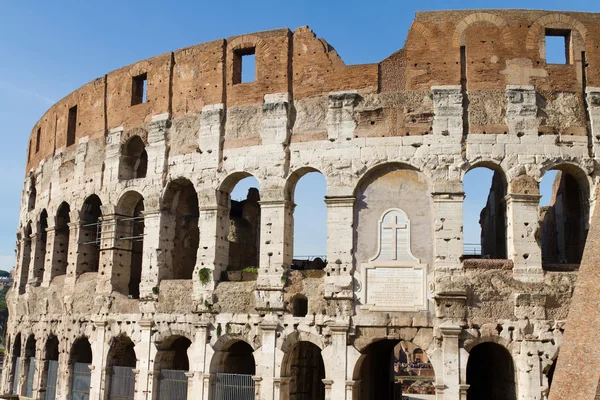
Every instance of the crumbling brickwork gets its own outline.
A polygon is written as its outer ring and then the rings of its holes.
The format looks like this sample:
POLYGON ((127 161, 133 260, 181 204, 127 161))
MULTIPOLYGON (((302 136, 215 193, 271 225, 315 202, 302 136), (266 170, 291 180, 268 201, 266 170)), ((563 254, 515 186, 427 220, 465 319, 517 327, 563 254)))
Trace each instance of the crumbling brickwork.
MULTIPOLYGON (((561 363, 565 325, 578 272, 578 257, 570 268, 551 268, 543 259, 538 185, 547 170, 559 170, 576 189, 581 243, 595 206, 600 115, 600 14, 513 10, 419 12, 409 31, 405 47, 376 64, 346 66, 332 46, 305 27, 247 34, 194 46, 140 61, 94 80, 53 105, 31 130, 20 214, 15 283, 7 297, 10 313, 1 391, 40 399, 55 389, 57 399, 69 399, 75 379, 83 380, 92 400, 108 398, 122 372, 134 383, 128 396, 140 400, 167 398, 178 384, 194 399, 210 400, 232 374, 260 400, 297 399, 392 400, 397 394, 388 362, 400 341, 425 352, 434 372, 437 400, 479 400, 490 383, 490 398, 546 399, 557 358, 552 397, 571 398, 563 383, 569 379, 561 363), (327 181, 327 255, 317 271, 294 271, 294 193, 297 181, 308 172, 321 172, 327 181), (483 215, 485 257, 465 258, 463 234, 463 177, 477 166, 494 170, 493 198, 483 215), (545 35, 565 36, 567 60, 562 66, 546 63, 545 35), (261 187, 243 203, 231 202, 231 193, 238 181, 253 175, 261 187), (241 83, 242 56, 256 56, 256 79, 241 83)), ((589 311, 584 302, 597 278, 579 284, 573 316, 589 311)), ((586 274, 593 265, 594 232, 592 228, 582 267, 586 274)), ((598 374, 587 375, 589 387, 590 399, 595 393, 598 374)), ((567 328, 575 344, 579 328, 567 328)), ((555 191, 562 197, 573 191, 555 191)))

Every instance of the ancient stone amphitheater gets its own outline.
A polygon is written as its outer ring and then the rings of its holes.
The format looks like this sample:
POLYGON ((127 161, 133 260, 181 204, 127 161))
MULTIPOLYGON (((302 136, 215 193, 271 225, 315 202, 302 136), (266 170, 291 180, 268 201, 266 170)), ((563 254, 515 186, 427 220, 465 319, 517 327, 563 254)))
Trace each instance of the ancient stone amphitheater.
POLYGON ((1 393, 36 399, 387 400, 407 398, 540 400, 547 398, 554 375, 552 398, 594 398, 600 369, 588 360, 598 352, 593 346, 576 349, 578 322, 594 327, 598 309, 585 306, 594 296, 578 295, 574 281, 593 265, 596 239, 592 215, 600 149, 600 14, 512 10, 418 12, 402 49, 376 64, 346 66, 332 46, 305 27, 254 33, 189 47, 135 63, 92 81, 53 105, 34 127, 30 136, 20 218, 14 286, 9 293, 9 318, 1 393), (295 185, 306 173, 318 171, 327 179, 327 256, 309 263, 293 259, 295 185), (493 169, 492 187, 480 187, 488 201, 481 215, 481 252, 465 255, 463 239, 463 176, 477 167, 493 169), (539 182, 549 170, 558 170, 550 207, 539 207, 539 182), (249 175, 257 178, 261 191, 251 190, 245 201, 232 201, 230 194, 238 182, 249 175), (547 38, 563 41, 565 58, 561 65, 546 62, 547 38), (256 79, 245 81, 242 69, 250 55, 255 55, 256 79), (581 314, 564 326, 571 303, 581 314), (575 352, 564 350, 557 357, 566 334, 575 352), (582 256, 588 231, 593 247, 582 256))

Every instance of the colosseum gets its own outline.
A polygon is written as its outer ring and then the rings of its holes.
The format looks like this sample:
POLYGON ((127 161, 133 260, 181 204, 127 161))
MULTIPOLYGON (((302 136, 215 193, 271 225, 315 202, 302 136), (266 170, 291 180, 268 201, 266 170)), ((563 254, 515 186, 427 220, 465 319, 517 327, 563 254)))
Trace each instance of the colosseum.
POLYGON ((122 400, 394 400, 399 399, 490 400, 594 399, 600 375, 599 271, 593 268, 600 259, 600 215, 593 216, 600 152, 600 14, 517 10, 418 12, 402 48, 377 64, 345 65, 333 47, 307 27, 259 32, 201 44, 140 61, 97 78, 55 103, 35 125, 30 135, 17 238, 17 262, 8 299, 10 313, 0 391, 6 398, 122 400), (326 256, 308 263, 294 258, 295 185, 308 172, 320 172, 326 181, 326 256), (488 201, 481 213, 481 254, 466 254, 463 231, 464 176, 476 167, 493 170, 491 187, 480 187, 488 201), (260 183, 242 202, 230 198, 235 185, 251 175, 260 183), (539 184, 548 171, 555 171, 551 205, 541 208, 539 184), (546 61, 547 38, 558 38, 564 45, 564 63, 546 61), (255 79, 245 80, 242 73, 245 57, 255 55, 255 79))

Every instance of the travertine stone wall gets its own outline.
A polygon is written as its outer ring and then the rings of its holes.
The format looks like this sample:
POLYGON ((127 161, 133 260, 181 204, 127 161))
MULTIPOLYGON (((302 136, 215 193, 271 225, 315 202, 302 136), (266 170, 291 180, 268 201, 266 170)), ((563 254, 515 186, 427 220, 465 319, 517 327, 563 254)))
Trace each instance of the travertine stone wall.
POLYGON ((157 398, 161 366, 167 365, 170 344, 180 337, 187 338, 189 398, 208 400, 216 388, 214 374, 226 370, 228 350, 242 340, 252 349, 257 400, 288 399, 299 387, 290 375, 301 360, 321 354, 323 361, 322 389, 326 399, 366 399, 365 359, 376 342, 406 340, 426 351, 434 367, 437 399, 465 399, 470 384, 467 369, 470 352, 480 343, 495 343, 513 358, 518 399, 541 400, 548 396, 548 375, 559 353, 577 271, 553 272, 543 269, 539 240, 539 183, 546 172, 555 168, 575 177, 582 193, 583 221, 591 220, 598 178, 596 157, 600 140, 600 54, 595 46, 600 37, 599 14, 513 10, 418 12, 403 48, 377 64, 346 66, 332 46, 305 27, 254 33, 206 43, 144 60, 98 78, 57 102, 34 126, 30 138, 19 223, 15 285, 8 294, 10 316, 1 392, 10 393, 14 381, 25 387, 24 363, 15 377, 14 343, 20 341, 22 355, 30 335, 37 340, 34 398, 43 398, 45 346, 52 334, 59 340, 58 399, 69 399, 72 346, 78 338, 87 337, 93 354, 90 399, 105 399, 110 378, 108 354, 124 336, 131 340, 137 357, 135 400, 157 398), (384 210, 402 208, 411 222, 411 251, 424 267, 424 309, 408 311, 370 309, 362 303, 360 265, 375 255, 377 224, 384 210), (463 256, 463 177, 474 167, 489 167, 503 179, 507 258, 466 261, 463 256), (291 273, 294 231, 294 189, 303 174, 320 171, 327 181, 327 266, 322 272, 291 273), (229 261, 230 193, 239 180, 252 174, 261 185, 257 276, 251 281, 220 281, 229 261), (144 229, 139 300, 129 292, 131 246, 121 243, 132 227, 118 221, 130 216, 141 198, 144 229), (102 202, 98 272, 85 269, 90 251, 81 243, 86 232, 84 203, 93 194, 102 202), (142 141, 147 158, 147 176, 123 179, 124 148, 132 137, 142 141), (548 65, 545 60, 545 31, 568 33, 571 53, 566 65, 548 65), (237 84, 239 56, 253 50, 256 55, 256 81, 237 84), (179 224, 197 220, 199 237, 177 229, 177 209, 183 200, 198 211, 179 224), (132 105, 133 77, 147 75, 147 102, 132 105), (182 255, 195 261, 190 279, 174 279, 182 255), (298 294, 308 298, 308 315, 294 317, 290 303, 298 294), (68 114, 77 105, 76 142, 67 146, 68 114), (45 250, 39 224, 44 210, 48 215, 45 250), (63 211, 57 219, 62 203, 69 205, 68 225, 63 211), (182 199, 176 187, 192 187, 182 199))

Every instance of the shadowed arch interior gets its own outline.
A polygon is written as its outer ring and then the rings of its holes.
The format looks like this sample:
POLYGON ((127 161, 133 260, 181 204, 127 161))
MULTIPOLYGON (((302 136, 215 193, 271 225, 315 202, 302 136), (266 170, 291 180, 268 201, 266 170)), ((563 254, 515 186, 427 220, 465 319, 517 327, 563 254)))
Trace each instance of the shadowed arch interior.
POLYGON ((477 345, 470 350, 467 366, 467 384, 470 385, 467 394, 467 400, 516 400, 515 374, 513 360, 511 355, 506 348, 498 344, 490 342, 485 342, 477 345))
POLYGON ((62 202, 58 208, 56 216, 54 236, 54 242, 51 269, 52 267, 51 276, 53 277, 67 274, 66 273, 68 264, 69 244, 70 232, 69 226, 70 220, 70 207, 68 203, 62 202))
POLYGON ((303 400, 325 400, 325 386, 323 382, 325 378, 325 368, 320 348, 311 342, 305 341, 300 341, 295 344, 290 351, 285 354, 282 364, 282 376, 290 378, 287 388, 286 399, 303 400))
POLYGON ((145 229, 144 218, 142 214, 144 210, 144 199, 142 195, 134 191, 129 191, 122 196, 118 204, 118 209, 120 213, 117 223, 117 234, 120 239, 118 242, 118 247, 125 252, 129 253, 129 265, 125 264, 120 271, 112 272, 117 274, 114 280, 116 284, 114 288, 134 299, 139 298, 142 269, 144 230, 145 229))
POLYGON ((241 340, 236 340, 225 346, 224 346, 222 350, 216 352, 211 362, 211 373, 222 373, 237 374, 254 375, 256 371, 255 366, 255 360, 253 354, 254 350, 249 344, 241 340))
POLYGON ((77 268, 80 273, 87 272, 97 272, 99 269, 99 257, 101 222, 102 213, 101 209, 102 203, 100 199, 97 195, 91 195, 84 202, 80 215, 81 221, 79 251, 79 256, 77 268))
POLYGON ((148 158, 144 143, 139 136, 135 135, 128 139, 126 143, 123 145, 119 168, 119 179, 124 180, 142 178, 146 176, 147 172, 148 158))

